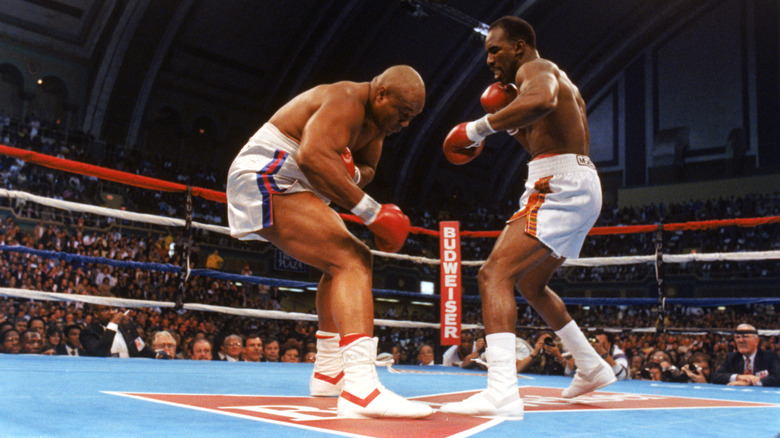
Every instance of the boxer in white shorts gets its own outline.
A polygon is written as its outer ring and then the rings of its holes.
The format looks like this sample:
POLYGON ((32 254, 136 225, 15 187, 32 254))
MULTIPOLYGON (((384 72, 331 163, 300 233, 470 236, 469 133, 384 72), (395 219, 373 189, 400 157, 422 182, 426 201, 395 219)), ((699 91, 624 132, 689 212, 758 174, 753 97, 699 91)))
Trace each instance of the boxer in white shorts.
POLYGON ((227 194, 228 202, 228 214, 231 236, 243 240, 266 240, 256 232, 273 225, 272 207, 273 203, 273 195, 297 193, 303 191, 310 191, 328 205, 329 200, 320 194, 313 188, 295 160, 295 153, 299 146, 297 142, 285 136, 273 124, 265 123, 250 139, 233 161, 228 174, 227 194))
POLYGON ((350 232, 339 215, 329 206, 330 202, 350 211, 362 221, 373 234, 376 247, 382 251, 397 252, 402 248, 410 229, 409 219, 396 205, 379 203, 362 190, 373 179, 386 137, 403 129, 422 111, 425 99, 425 87, 421 76, 411 66, 391 66, 368 82, 343 81, 316 86, 299 94, 277 110, 240 151, 231 166, 227 183, 228 217, 232 236, 244 240, 266 240, 285 253, 322 272, 315 300, 318 315, 317 354, 309 384, 310 396, 337 396, 336 413, 341 418, 421 418, 432 414, 432 408, 426 404, 407 400, 382 386, 376 371, 377 345, 373 338, 372 256, 369 247, 350 232))
POLYGON ((509 131, 531 156, 528 179, 520 210, 508 221, 478 276, 487 346, 488 382, 487 389, 460 402, 443 404, 441 412, 523 419, 523 403, 518 393, 515 363, 515 334, 517 318, 516 289, 556 332, 567 351, 572 354, 578 370, 570 386, 561 392, 563 397, 575 397, 609 385, 616 380, 611 368, 594 350, 569 314, 562 300, 546 284, 566 258, 578 257, 584 238, 598 217, 602 200, 598 175, 588 156, 590 138, 584 101, 577 88, 559 67, 538 55, 534 27, 518 17, 508 16, 491 23, 485 42, 487 64, 498 81, 487 88, 480 99, 487 114, 478 120, 461 123, 450 131, 443 145, 444 156, 453 164, 464 164, 480 154, 486 137, 498 131, 509 131))
POLYGON ((602 203, 601 185, 595 167, 587 156, 572 154, 565 154, 537 158, 528 163, 529 168, 525 191, 520 200, 521 209, 511 217, 507 223, 523 218, 525 222, 524 232, 534 237, 551 249, 555 257, 577 258, 587 234, 597 220, 602 203))

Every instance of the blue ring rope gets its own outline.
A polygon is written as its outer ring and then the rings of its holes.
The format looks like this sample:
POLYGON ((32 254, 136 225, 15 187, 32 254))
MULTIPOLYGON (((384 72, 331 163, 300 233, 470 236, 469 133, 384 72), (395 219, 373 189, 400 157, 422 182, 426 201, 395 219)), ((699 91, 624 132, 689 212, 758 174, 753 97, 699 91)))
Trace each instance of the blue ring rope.
MULTIPOLYGON (((178 273, 182 270, 180 266, 169 264, 115 260, 103 257, 87 256, 56 251, 34 249, 19 245, 0 245, 0 251, 16 252, 30 254, 49 259, 63 260, 69 263, 91 263, 104 264, 119 268, 130 268, 173 273, 178 273)), ((201 276, 237 282, 244 282, 279 287, 305 288, 316 287, 317 283, 228 273, 209 269, 192 269, 190 275, 201 276)), ((780 297, 775 298, 757 297, 744 297, 742 298, 666 298, 667 304, 696 307, 731 306, 753 304, 780 304, 780 297)), ((658 298, 561 298, 566 305, 588 305, 627 306, 654 305, 658 303, 658 298)), ((412 292, 387 289, 373 289, 374 295, 382 297, 402 297, 418 299, 439 300, 440 295, 429 295, 412 292)), ((482 299, 477 295, 462 295, 462 301, 469 303, 479 303, 482 299)), ((517 303, 527 304, 526 300, 521 297, 517 297, 517 303)))

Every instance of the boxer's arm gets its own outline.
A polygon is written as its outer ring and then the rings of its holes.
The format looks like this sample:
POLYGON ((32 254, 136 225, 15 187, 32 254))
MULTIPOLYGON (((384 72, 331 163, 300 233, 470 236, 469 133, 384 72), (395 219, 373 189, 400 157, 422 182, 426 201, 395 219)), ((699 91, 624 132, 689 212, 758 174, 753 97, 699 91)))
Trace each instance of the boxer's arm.
POLYGON ((492 128, 497 131, 503 131, 527 127, 547 115, 556 108, 559 85, 553 65, 548 62, 530 62, 525 64, 518 70, 517 83, 521 84, 517 97, 504 108, 489 116, 488 120, 492 128))
POLYGON ((374 140, 373 140, 365 146, 354 151, 353 152, 353 158, 356 166, 359 170, 361 175, 360 180, 358 185, 363 188, 373 180, 378 163, 381 155, 383 143, 383 138, 379 138, 374 140))
POLYGON ((351 145, 360 129, 364 116, 364 108, 353 98, 344 92, 333 92, 324 98, 320 108, 314 112, 305 125, 302 133, 300 145, 296 155, 296 161, 308 180, 317 191, 338 205, 347 209, 354 207, 361 199, 365 193, 353 182, 345 167, 341 155, 347 147, 351 145))

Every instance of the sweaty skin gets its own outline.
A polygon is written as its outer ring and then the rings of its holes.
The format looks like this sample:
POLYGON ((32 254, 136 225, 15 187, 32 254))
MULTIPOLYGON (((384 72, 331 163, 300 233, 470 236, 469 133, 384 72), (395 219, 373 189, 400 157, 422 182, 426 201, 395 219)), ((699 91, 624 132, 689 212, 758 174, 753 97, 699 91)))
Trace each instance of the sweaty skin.
POLYGON ((348 184, 351 179, 344 171, 339 155, 348 147, 361 174, 360 187, 365 186, 373 179, 385 137, 406 127, 412 119, 422 111, 425 95, 424 86, 416 71, 403 65, 390 68, 369 83, 360 83, 344 81, 315 87, 294 98, 275 113, 269 121, 283 133, 300 144, 296 159, 309 180, 327 198, 341 206, 349 209, 358 203, 364 193, 353 184, 348 184))
POLYGON ((505 107, 488 118, 491 125, 496 131, 520 128, 514 137, 533 158, 541 155, 573 153, 583 155, 589 155, 589 132, 587 122, 585 103, 578 90, 565 73, 553 63, 539 57, 538 52, 521 40, 513 43, 506 39, 502 28, 498 27, 489 32, 485 45, 488 55, 487 64, 502 83, 515 83, 518 88, 518 97, 505 107))
MULTIPOLYGON (((589 134, 584 101, 576 87, 562 70, 553 63, 540 57, 536 49, 521 39, 511 40, 501 26, 489 29, 485 45, 487 56, 486 62, 496 78, 504 84, 516 83, 519 95, 509 104, 487 118, 494 131, 518 130, 514 137, 533 158, 549 154, 574 154, 589 155, 589 134)), ((554 258, 550 249, 524 231, 524 218, 509 223, 498 238, 490 256, 479 272, 480 293, 483 301, 483 316, 486 333, 514 332, 517 318, 514 288, 518 289, 533 307, 554 330, 559 330, 572 320, 561 299, 547 285, 554 271, 564 262, 564 258, 554 258)))
MULTIPOLYGON (((299 95, 278 110, 268 121, 285 135, 300 143, 294 159, 314 188, 337 205, 350 210, 366 195, 361 188, 373 179, 385 137, 406 127, 412 119, 422 111, 426 94, 423 80, 415 70, 407 66, 393 66, 368 82, 340 82, 318 86, 299 95), (341 157, 346 148, 350 149, 356 166, 361 172, 360 186, 355 184, 345 167, 341 157)), ((316 296, 316 303, 320 330, 342 334, 361 333, 371 336, 373 332, 372 263, 370 249, 348 231, 338 214, 311 192, 304 191, 292 194, 278 194, 273 197, 273 226, 259 230, 258 234, 289 255, 323 272, 316 296)))

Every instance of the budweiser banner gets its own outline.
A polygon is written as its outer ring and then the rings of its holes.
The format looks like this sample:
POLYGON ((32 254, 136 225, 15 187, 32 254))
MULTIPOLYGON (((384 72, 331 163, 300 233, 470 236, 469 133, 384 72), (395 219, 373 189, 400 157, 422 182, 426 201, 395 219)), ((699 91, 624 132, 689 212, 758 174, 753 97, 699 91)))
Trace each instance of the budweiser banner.
POLYGON ((440 286, 441 328, 441 345, 456 345, 460 344, 461 322, 461 261, 459 227, 459 222, 455 221, 440 222, 440 258, 441 282, 440 286))

